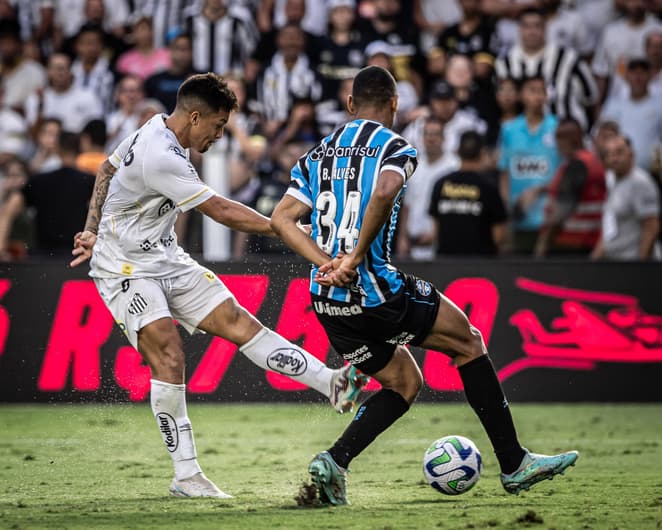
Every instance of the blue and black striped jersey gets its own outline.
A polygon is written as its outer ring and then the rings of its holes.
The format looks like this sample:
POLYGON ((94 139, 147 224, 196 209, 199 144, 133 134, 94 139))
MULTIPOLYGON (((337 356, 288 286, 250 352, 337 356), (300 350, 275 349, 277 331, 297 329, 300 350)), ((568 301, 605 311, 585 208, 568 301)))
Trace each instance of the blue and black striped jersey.
MULTIPOLYGON (((377 122, 366 120, 353 120, 329 135, 302 157, 292 169, 290 186, 287 193, 311 208, 312 238, 325 253, 334 256, 341 252, 350 253, 357 243, 367 206, 381 172, 388 169, 400 173, 405 183, 417 167, 416 150, 400 136, 377 122)), ((318 268, 313 267, 310 284, 312 293, 338 301, 357 303, 367 307, 379 306, 402 287, 401 275, 390 263, 391 246, 404 186, 397 198, 389 219, 373 242, 365 259, 358 267, 358 278, 350 288, 324 287, 312 281, 318 268)))

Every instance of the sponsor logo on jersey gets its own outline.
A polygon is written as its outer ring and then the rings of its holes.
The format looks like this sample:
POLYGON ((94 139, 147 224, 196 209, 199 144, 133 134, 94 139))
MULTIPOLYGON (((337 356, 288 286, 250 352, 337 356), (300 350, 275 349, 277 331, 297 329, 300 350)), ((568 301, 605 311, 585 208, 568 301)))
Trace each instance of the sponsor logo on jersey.
POLYGON ((271 353, 267 359, 267 364, 270 369, 279 373, 290 376, 301 375, 307 369, 307 361, 303 354, 298 350, 291 348, 281 348, 271 353))
POLYGON ((537 156, 523 156, 525 157, 520 157, 515 160, 515 173, 511 176, 514 178, 528 178, 538 176, 544 176, 549 170, 549 162, 546 158, 537 156))
POLYGON ((360 305, 356 304, 349 306, 339 306, 333 305, 327 302, 315 301, 313 305, 317 314, 325 314, 331 316, 350 316, 362 314, 363 310, 360 305))
POLYGON ((405 345, 410 343, 409 342, 416 336, 408 332, 403 332, 387 340, 388 343, 393 344, 405 345))
POLYGON ((311 161, 319 161, 326 157, 347 157, 351 156, 370 157, 376 157, 379 151, 379 147, 368 147, 363 145, 347 146, 330 146, 321 144, 309 153, 309 157, 311 161))
POLYGON ((160 217, 165 214, 174 209, 175 207, 174 202, 170 199, 166 199, 161 205, 158 210, 158 216, 160 217))
POLYGON ((349 354, 343 354, 343 358, 349 362, 353 364, 358 364, 365 361, 365 360, 370 359, 373 355, 369 350, 368 345, 363 345, 349 354))
POLYGON ((182 151, 182 149, 175 145, 171 145, 169 149, 177 155, 187 160, 186 154, 182 151))
POLYGON ((167 449, 171 453, 177 450, 179 443, 179 434, 177 429, 177 425, 174 419, 170 414, 163 412, 159 412, 156 416, 163 439, 167 449))
POLYGON ((424 296, 428 296, 432 292, 432 288, 430 284, 427 282, 421 279, 417 279, 415 284, 416 288, 416 289, 420 294, 424 296))
POLYGON ((135 293, 132 298, 129 304, 128 308, 128 312, 133 315, 140 314, 146 309, 148 305, 146 301, 139 293, 135 293))

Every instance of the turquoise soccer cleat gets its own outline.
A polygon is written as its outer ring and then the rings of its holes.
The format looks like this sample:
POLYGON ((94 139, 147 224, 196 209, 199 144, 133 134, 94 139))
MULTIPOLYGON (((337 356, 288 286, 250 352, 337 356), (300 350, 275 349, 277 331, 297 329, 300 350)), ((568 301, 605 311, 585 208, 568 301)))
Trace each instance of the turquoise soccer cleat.
POLYGON ((514 494, 518 494, 523 490, 529 490, 531 486, 545 479, 551 480, 555 475, 564 473, 565 469, 570 466, 574 466, 579 455, 577 451, 571 451, 551 456, 532 453, 525 449, 526 453, 519 468, 511 474, 501 474, 501 481, 504 488, 508 493, 514 494))
POLYGON ((349 502, 346 497, 346 482, 347 470, 338 466, 330 454, 326 450, 315 456, 309 465, 308 470, 311 476, 312 481, 317 488, 320 501, 325 504, 337 505, 347 505, 349 502))
POLYGON ((329 400, 336 411, 341 414, 347 412, 351 412, 361 391, 370 380, 370 377, 365 375, 360 372, 352 365, 347 365, 342 368, 335 371, 331 381, 330 395, 329 400))

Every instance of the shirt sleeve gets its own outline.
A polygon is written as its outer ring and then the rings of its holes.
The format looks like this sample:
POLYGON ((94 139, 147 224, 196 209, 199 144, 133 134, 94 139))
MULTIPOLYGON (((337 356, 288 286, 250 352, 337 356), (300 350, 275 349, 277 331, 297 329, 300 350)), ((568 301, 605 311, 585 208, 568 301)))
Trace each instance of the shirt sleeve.
POLYGON ((291 181, 286 194, 291 196, 303 203, 312 209, 313 204, 312 199, 312 191, 310 185, 309 171, 306 163, 307 155, 300 158, 291 171, 291 181))
POLYGON ((108 158, 109 162, 117 169, 119 168, 121 164, 124 159, 128 154, 132 146, 135 142, 138 137, 139 133, 133 133, 122 140, 118 146, 108 158))
MULTIPOLYGON (((203 183, 194 167, 184 156, 169 152, 168 154, 147 164, 144 172, 146 185, 174 202, 179 209, 184 212, 194 208, 217 194, 213 190, 203 183)), ((119 150, 124 142, 117 148, 119 150)))
POLYGON ((414 172, 417 166, 417 150, 401 137, 397 137, 387 145, 382 160, 380 172, 391 170, 400 174, 405 182, 409 179, 414 172))
POLYGON ((632 198, 633 208, 638 219, 644 219, 658 216, 660 211, 660 202, 659 193, 657 187, 650 177, 636 182, 636 185, 632 187, 632 198))

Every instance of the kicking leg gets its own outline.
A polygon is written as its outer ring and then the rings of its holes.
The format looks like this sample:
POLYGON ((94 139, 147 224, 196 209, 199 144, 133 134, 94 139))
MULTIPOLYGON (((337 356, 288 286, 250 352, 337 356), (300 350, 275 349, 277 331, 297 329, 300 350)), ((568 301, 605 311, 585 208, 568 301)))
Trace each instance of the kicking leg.
POLYGON ((138 332, 138 347, 152 371, 151 388, 151 406, 165 445, 173 461, 175 476, 170 487, 170 492, 173 496, 230 498, 205 477, 198 463, 192 428, 187 413, 184 378, 184 355, 179 334, 171 318, 162 318, 148 324, 138 332))
POLYGON ((257 319, 236 302, 235 298, 229 298, 219 305, 197 325, 199 329, 224 338, 238 345, 241 352, 255 364, 266 370, 279 372, 307 385, 328 397, 338 412, 344 412, 351 409, 361 389, 367 382, 367 378, 359 374, 350 366, 337 370, 332 370, 316 357, 262 325, 257 319))

